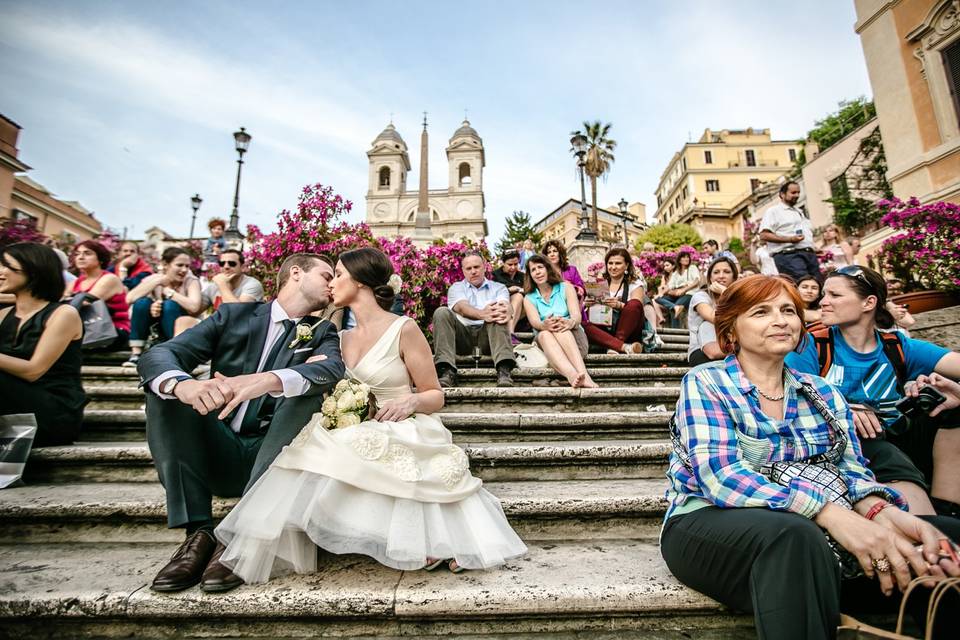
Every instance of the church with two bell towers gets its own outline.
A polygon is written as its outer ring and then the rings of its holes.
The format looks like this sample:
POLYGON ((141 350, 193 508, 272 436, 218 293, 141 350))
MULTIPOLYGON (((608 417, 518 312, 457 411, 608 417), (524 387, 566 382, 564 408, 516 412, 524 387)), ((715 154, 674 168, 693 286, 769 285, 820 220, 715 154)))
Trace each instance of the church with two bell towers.
POLYGON ((420 149, 419 188, 412 191, 407 189, 407 175, 411 168, 407 145, 392 122, 376 137, 367 153, 369 161, 368 188, 366 199, 366 222, 376 236, 390 237, 405 236, 412 238, 417 245, 426 246, 436 239, 457 241, 464 237, 473 240, 483 240, 487 234, 483 188, 484 148, 481 138, 466 118, 450 139, 446 150, 449 182, 446 189, 428 189, 428 134, 425 114, 420 149))

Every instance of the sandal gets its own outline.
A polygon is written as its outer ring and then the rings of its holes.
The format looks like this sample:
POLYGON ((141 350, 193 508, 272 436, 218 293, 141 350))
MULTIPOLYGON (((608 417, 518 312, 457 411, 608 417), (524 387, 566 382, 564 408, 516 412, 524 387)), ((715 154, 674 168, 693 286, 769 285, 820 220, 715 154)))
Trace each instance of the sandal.
POLYGON ((465 568, 456 563, 455 559, 452 558, 447 560, 447 564, 449 569, 451 573, 458 574, 464 572, 465 568))
POLYGON ((436 569, 447 560, 442 559, 428 558, 426 560, 426 565, 422 568, 427 571, 432 571, 436 569))

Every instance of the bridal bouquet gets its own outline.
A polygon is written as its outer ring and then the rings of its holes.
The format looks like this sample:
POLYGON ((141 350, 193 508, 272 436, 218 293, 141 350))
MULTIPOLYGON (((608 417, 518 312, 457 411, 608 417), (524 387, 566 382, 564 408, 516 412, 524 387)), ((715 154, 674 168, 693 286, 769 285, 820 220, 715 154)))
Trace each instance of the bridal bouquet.
POLYGON ((322 418, 322 426, 327 429, 343 428, 356 425, 368 419, 372 419, 378 410, 375 397, 370 391, 369 386, 354 379, 345 379, 338 382, 333 391, 324 401, 321 408, 322 418))

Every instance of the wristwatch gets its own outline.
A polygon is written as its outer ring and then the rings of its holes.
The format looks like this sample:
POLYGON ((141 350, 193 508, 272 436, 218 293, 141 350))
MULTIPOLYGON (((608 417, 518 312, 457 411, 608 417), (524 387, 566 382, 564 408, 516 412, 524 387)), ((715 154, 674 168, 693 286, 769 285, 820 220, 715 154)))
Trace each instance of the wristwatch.
POLYGON ((168 287, 163 289, 163 297, 166 299, 171 299, 175 294, 176 293, 174 289, 168 287))
POLYGON ((162 394, 169 395, 174 395, 173 393, 175 388, 179 382, 192 379, 190 376, 184 375, 180 375, 166 380, 160 385, 159 390, 162 394))

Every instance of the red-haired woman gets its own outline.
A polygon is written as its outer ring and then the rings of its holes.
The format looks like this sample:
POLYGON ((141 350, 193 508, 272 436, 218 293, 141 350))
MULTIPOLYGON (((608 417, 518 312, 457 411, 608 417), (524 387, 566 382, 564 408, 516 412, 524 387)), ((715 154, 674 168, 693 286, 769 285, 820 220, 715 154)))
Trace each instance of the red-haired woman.
MULTIPOLYGON (((837 390, 820 377, 800 373, 784 366, 784 359, 803 339, 802 302, 792 282, 784 278, 756 275, 735 282, 723 293, 715 312, 716 335, 727 359, 699 366, 684 376, 672 430, 675 450, 670 458, 667 514, 661 536, 661 553, 678 580, 734 609, 753 612, 758 638, 795 639, 834 638, 841 608, 841 594, 865 599, 905 588, 913 575, 960 576, 960 569, 951 540, 960 536, 960 521, 943 517, 919 517, 909 514, 901 494, 877 482, 863 460, 848 405, 837 390)), ((895 606, 895 599, 876 598, 868 607, 895 606)))
POLYGON ((72 293, 75 300, 79 294, 85 294, 86 301, 92 298, 104 300, 118 334, 117 340, 108 348, 119 349, 127 347, 130 329, 129 306, 126 301, 126 291, 122 282, 118 276, 105 270, 111 261, 111 253, 101 244, 93 240, 86 240, 76 245, 74 252, 74 264, 80 274, 73 284, 72 293))

